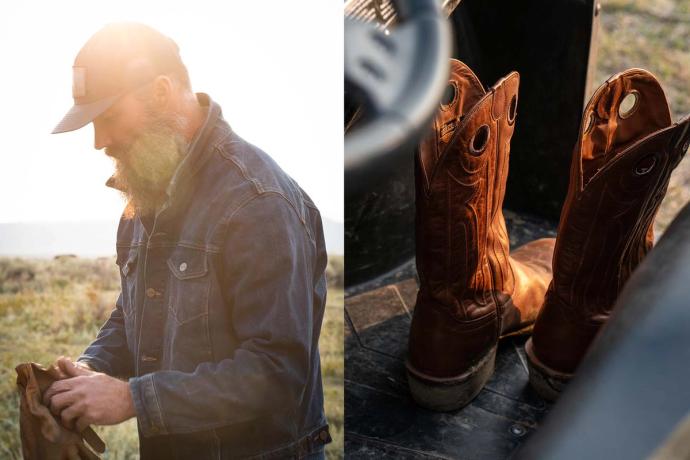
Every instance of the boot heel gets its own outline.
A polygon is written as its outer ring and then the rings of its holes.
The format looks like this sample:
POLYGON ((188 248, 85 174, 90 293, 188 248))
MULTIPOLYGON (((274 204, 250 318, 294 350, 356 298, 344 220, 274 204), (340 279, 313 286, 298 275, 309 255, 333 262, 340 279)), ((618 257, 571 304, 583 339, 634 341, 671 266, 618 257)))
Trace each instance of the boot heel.
POLYGON ((539 361, 533 352, 532 343, 532 337, 525 344, 525 351, 528 359, 529 381, 533 389, 545 400, 553 402, 558 398, 567 384, 572 379, 572 374, 564 374, 551 369, 539 361))
POLYGON ((479 393, 494 371, 496 352, 496 347, 493 347, 477 364, 464 373, 458 376, 445 378, 439 378, 431 377, 420 372, 407 363, 407 377, 410 391, 415 401, 421 406, 436 411, 452 411, 465 406, 479 393))

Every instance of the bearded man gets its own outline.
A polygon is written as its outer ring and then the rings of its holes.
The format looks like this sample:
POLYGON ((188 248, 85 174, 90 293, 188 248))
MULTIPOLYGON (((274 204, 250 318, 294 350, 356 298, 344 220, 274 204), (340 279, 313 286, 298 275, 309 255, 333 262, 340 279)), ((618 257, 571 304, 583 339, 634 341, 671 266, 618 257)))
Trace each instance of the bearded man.
POLYGON ((93 122, 96 147, 114 160, 116 171, 106 184, 119 190, 128 201, 117 231, 117 262, 121 276, 121 292, 113 310, 94 341, 74 363, 66 357, 57 361, 64 376, 45 392, 44 401, 65 424, 80 431, 90 424, 109 425, 137 417, 141 458, 185 459, 254 457, 269 458, 322 458, 324 446, 330 439, 324 413, 318 341, 324 311, 326 292, 325 269, 327 261, 320 214, 308 195, 266 154, 237 136, 222 117, 220 107, 203 93, 194 94, 175 42, 141 23, 119 23, 106 26, 87 41, 74 62, 73 107, 53 132, 72 131, 93 122))

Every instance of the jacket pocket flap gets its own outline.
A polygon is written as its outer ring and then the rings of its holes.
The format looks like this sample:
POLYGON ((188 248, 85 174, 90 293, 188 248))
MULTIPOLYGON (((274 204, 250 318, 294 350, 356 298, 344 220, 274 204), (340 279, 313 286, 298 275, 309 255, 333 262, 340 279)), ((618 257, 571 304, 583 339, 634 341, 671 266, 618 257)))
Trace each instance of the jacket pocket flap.
POLYGON ((205 251, 182 247, 177 247, 167 261, 169 268, 176 277, 181 280, 196 278, 204 276, 208 271, 207 255, 205 251))

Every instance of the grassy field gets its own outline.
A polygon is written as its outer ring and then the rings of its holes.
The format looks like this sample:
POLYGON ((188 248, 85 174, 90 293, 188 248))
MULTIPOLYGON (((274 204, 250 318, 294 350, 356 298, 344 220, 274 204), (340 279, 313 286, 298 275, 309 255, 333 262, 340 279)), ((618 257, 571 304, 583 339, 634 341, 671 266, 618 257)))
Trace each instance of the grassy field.
MULTIPOLYGON (((674 122, 690 112, 690 0, 602 0, 597 71, 593 90, 611 75, 631 67, 639 67, 649 70, 658 77, 669 100, 674 122)), ((664 230, 683 205, 690 200, 690 160, 687 155, 672 175, 668 192, 657 216, 656 229, 659 234, 664 230)))
MULTIPOLYGON (((119 292, 119 275, 113 258, 86 259, 76 258, 65 258, 57 260, 0 259, 0 410, 2 414, 0 434, 0 459, 21 459, 18 422, 18 400, 15 383, 16 374, 13 367, 22 362, 33 361, 47 365, 60 355, 77 357, 96 335, 100 326, 106 320, 119 292)), ((320 344, 326 402, 325 407, 334 440, 327 448, 328 458, 342 458, 343 438, 343 292, 336 279, 342 269, 342 256, 331 259, 329 274, 334 281, 329 289, 328 301, 320 344)), ((138 443, 136 423, 133 419, 118 426, 96 428, 108 447, 104 459, 138 459, 138 443)))

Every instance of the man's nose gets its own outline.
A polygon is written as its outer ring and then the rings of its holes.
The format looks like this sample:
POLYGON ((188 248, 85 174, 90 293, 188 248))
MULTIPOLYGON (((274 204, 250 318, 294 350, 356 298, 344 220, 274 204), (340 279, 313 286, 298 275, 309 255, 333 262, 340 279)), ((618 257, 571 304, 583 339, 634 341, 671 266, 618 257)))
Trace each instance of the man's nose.
POLYGON ((101 127, 98 126, 98 124, 94 123, 94 149, 99 150, 109 147, 111 144, 111 139, 107 131, 101 127))

